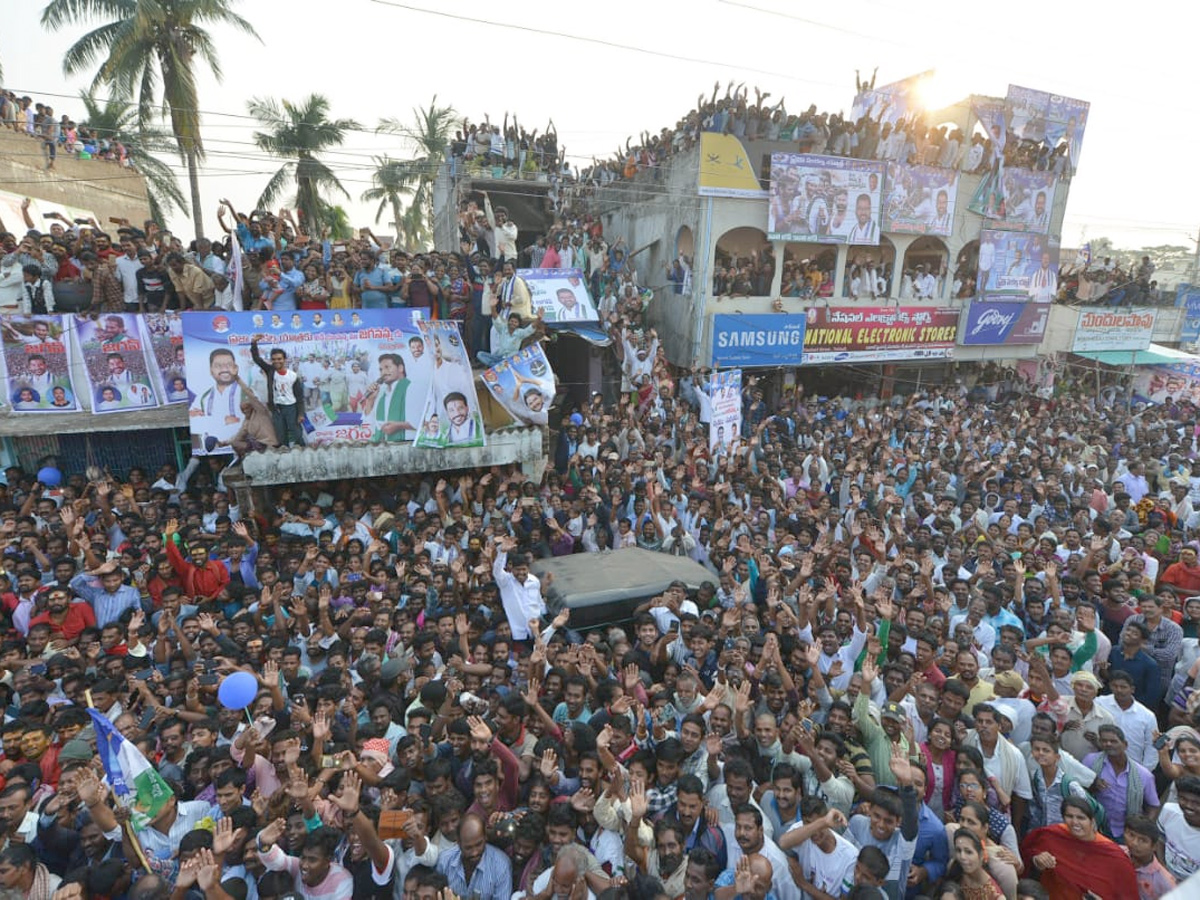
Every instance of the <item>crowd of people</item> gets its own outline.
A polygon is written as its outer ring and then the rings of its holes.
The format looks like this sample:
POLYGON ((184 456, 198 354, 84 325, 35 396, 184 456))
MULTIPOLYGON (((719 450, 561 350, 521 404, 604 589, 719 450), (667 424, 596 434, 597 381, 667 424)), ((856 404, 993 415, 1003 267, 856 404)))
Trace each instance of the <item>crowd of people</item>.
MULTIPOLYGON (((61 483, 12 467, 0 488, 0 700, 0 899, 345 900, 684 900, 1161 898, 1200 869, 1200 434, 1195 407, 1181 399, 1130 411, 1066 371, 1052 392, 984 367, 964 381, 883 398, 860 383, 829 397, 746 372, 739 429, 728 443, 712 441, 708 370, 672 367, 644 315, 648 298, 635 253, 585 212, 567 211, 526 247, 506 210, 483 193, 462 204, 458 247, 420 254, 390 247, 366 230, 344 242, 309 234, 288 211, 241 213, 222 200, 223 242, 184 243, 153 225, 53 222, 48 234, 0 235, 0 312, 37 311, 63 285, 90 279, 89 308, 97 310, 419 308, 462 323, 465 340, 486 361, 547 337, 515 268, 581 268, 612 337, 622 392, 554 406, 553 458, 539 481, 514 466, 280 487, 262 507, 240 507, 217 458, 118 473, 68 470, 61 483), (584 629, 531 567, 540 559, 590 553, 606 568, 634 548, 692 559, 696 577, 650 593, 621 623, 584 629), (157 774, 118 784, 97 755, 111 725, 157 774), (245 709, 223 702, 222 686, 236 676, 256 685, 245 709), (151 816, 121 795, 161 784, 151 816), (233 296, 229 250, 241 253, 243 296, 233 296), (22 270, 21 293, 5 293, 5 271, 22 270)), ((719 88, 696 110, 695 128, 800 135, 815 148, 832 120, 719 88)), ((463 164, 562 166, 557 138, 486 124, 463 129, 463 164)), ((762 250, 722 266, 712 286, 729 296, 766 294, 778 261, 762 250)), ((832 293, 831 261, 783 260, 786 291, 832 293)), ((665 272, 676 291, 690 290, 691 262, 681 256, 665 272)), ((858 260, 859 297, 878 287, 877 261, 858 260)), ((643 148, 679 149, 678 133, 643 138, 643 148)))
POLYGON ((60 150, 69 157, 83 160, 96 159, 115 162, 123 166, 129 164, 130 159, 127 148, 117 137, 76 123, 67 114, 57 115, 51 105, 38 102, 28 96, 17 96, 13 91, 0 89, 0 127, 25 135, 41 144, 41 152, 45 159, 45 169, 52 170, 60 150))
POLYGON ((7 716, 0 733, 0 889, 21 897, 327 898, 421 896, 719 900, 816 897, 1161 897, 1200 867, 1200 563, 1200 473, 1193 408, 1174 402, 1134 412, 1101 407, 1067 377, 1054 398, 996 384, 951 385, 889 401, 867 394, 821 397, 747 377, 738 440, 709 450, 706 372, 673 370, 651 345, 624 342, 641 375, 618 400, 564 408, 553 464, 539 483, 514 467, 282 488, 265 508, 240 510, 215 461, 125 473, 71 472, 57 488, 10 468, 0 500, 0 530, 8 536, 0 587, 7 716), (677 583, 633 609, 628 624, 578 630, 530 562, 575 553, 620 554, 633 547, 694 559, 699 590, 677 583), (148 822, 118 800, 98 760, 89 707, 103 715, 161 775, 170 797, 148 822), (244 713, 218 700, 223 679, 251 672, 259 688, 244 713))

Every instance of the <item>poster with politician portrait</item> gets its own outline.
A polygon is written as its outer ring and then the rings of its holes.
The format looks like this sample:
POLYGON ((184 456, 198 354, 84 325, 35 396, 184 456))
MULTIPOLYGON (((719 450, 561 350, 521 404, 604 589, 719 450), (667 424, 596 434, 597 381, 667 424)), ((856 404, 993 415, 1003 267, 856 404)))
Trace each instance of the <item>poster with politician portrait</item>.
POLYGON ((521 424, 540 426, 547 425, 550 408, 556 392, 555 376, 540 344, 535 343, 502 360, 482 373, 482 379, 485 386, 495 399, 521 424))
POLYGON ((1004 229, 1012 231, 1018 230, 1048 234, 1057 182, 1053 173, 1005 167, 999 178, 1000 217, 1004 222, 1004 229))
POLYGON ((14 316, 0 318, 0 352, 3 358, 6 382, 5 401, 15 413, 47 413, 80 412, 81 408, 72 378, 71 365, 71 330, 65 326, 68 318, 60 315, 14 316))
POLYGON ((151 355, 154 361, 153 371, 159 378, 159 392, 164 404, 190 403, 194 397, 187 386, 181 315, 176 312, 146 313, 143 318, 151 355))
POLYGON ((951 234, 960 173, 954 169, 889 162, 883 197, 883 227, 885 231, 912 234, 947 236, 951 234))
POLYGON ((272 351, 283 350, 289 368, 301 376, 305 444, 313 448, 336 443, 361 445, 412 442, 433 371, 433 358, 417 325, 422 311, 414 309, 360 310, 325 310, 230 312, 218 310, 191 311, 182 316, 184 377, 191 399, 188 412, 194 454, 217 455, 233 453, 229 443, 243 427, 247 409, 268 400, 267 376, 253 358, 251 344, 257 340, 260 357, 269 362, 272 351))
POLYGON ((457 320, 421 321, 419 327, 432 361, 432 372, 420 419, 415 446, 430 448, 465 447, 482 447, 485 443, 484 427, 467 349, 464 345, 457 320))
POLYGON ((103 313, 93 316, 77 315, 74 321, 93 411, 98 414, 154 408, 159 405, 157 387, 158 375, 152 376, 146 355, 148 342, 144 333, 142 317, 135 314, 103 313))
POLYGON ((587 288, 587 281, 580 269, 519 269, 517 274, 524 279, 530 291, 532 308, 535 314, 540 313, 543 320, 548 324, 555 324, 575 322, 595 322, 599 320, 599 315, 587 288))
POLYGON ((980 249, 977 276, 977 296, 982 300, 1020 300, 1041 303, 1051 303, 1058 291, 1059 243, 1044 235, 988 229, 982 229, 980 235, 980 249))
POLYGON ((1072 174, 1077 171, 1080 157, 1082 143, 1090 110, 1090 102, 1081 100, 1052 95, 1049 102, 1048 113, 1048 140, 1055 148, 1063 148, 1066 158, 1066 171, 1072 174))
POLYGON ((768 213, 768 236, 770 240, 878 245, 880 241, 880 210, 885 168, 884 162, 808 154, 776 153, 772 155, 768 213))
POLYGON ((1049 110, 1051 95, 1047 92, 1009 84, 1006 99, 1011 132, 1017 139, 1038 142, 1046 140, 1049 126, 1049 110))
POLYGON ((726 451, 740 438, 742 422, 742 373, 740 369, 715 372, 711 375, 708 387, 709 404, 711 410, 709 428, 709 450, 714 453, 726 451))

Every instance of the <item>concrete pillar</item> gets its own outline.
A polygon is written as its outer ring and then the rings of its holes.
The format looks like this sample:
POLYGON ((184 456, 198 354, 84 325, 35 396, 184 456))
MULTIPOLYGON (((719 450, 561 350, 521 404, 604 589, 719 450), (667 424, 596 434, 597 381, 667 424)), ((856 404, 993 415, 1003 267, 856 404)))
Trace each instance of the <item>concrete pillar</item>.
POLYGON ((849 256, 849 246, 845 244, 841 244, 837 246, 837 256, 835 266, 835 275, 832 302, 839 302, 843 300, 843 294, 845 282, 845 271, 849 256))

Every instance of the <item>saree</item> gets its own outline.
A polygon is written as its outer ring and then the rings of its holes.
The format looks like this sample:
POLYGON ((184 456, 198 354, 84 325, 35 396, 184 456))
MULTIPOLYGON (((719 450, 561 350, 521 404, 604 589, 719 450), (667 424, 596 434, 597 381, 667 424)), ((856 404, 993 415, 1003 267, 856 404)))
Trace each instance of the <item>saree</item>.
POLYGON ((1028 873, 1036 869, 1033 858, 1043 852, 1050 852, 1056 859, 1056 866, 1040 871, 1039 881, 1048 892, 1051 900, 1080 900, 1088 890, 1105 900, 1122 900, 1138 896, 1136 872, 1129 858, 1122 848, 1110 839, 1099 834, 1091 841, 1079 840, 1072 835, 1065 824, 1060 823, 1036 829, 1029 833, 1021 844, 1021 852, 1028 873))

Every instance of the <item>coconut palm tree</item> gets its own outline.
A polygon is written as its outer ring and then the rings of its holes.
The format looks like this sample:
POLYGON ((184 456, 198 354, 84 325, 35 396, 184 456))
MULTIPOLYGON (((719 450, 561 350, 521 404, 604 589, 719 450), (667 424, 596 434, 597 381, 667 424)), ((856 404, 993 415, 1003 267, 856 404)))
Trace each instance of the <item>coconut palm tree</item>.
POLYGON ((131 102, 110 98, 102 102, 93 93, 80 91, 80 96, 84 109, 84 116, 80 124, 102 137, 121 142, 127 149, 132 166, 144 176, 147 182, 151 217, 158 222, 165 222, 167 215, 176 209, 186 210, 186 202, 172 168, 153 154, 175 153, 175 141, 165 129, 138 127, 136 111, 131 102))
POLYGON ((248 102, 249 111, 265 130, 254 132, 253 140, 261 150, 288 161, 270 178, 257 203, 262 207, 269 207, 282 195, 289 182, 294 182, 296 190, 294 205, 300 213, 302 227, 308 229, 314 223, 321 223, 324 204, 321 192, 334 192, 349 196, 335 173, 319 156, 325 151, 343 144, 347 131, 361 127, 353 119, 329 119, 330 104, 327 98, 319 94, 311 94, 298 106, 286 100, 253 99, 248 102))
POLYGON ((236 0, 50 0, 43 11, 41 21, 44 28, 56 31, 68 25, 101 23, 70 46, 64 56, 63 71, 70 76, 99 65, 92 86, 106 86, 118 96, 136 98, 139 125, 148 126, 157 113, 168 119, 178 150, 188 166, 193 226, 197 236, 204 234, 197 166, 204 156, 197 84, 197 58, 220 80, 222 74, 215 43, 206 28, 215 25, 230 26, 250 36, 259 37, 251 24, 231 9, 236 0))
POLYGON ((390 209, 395 224, 402 220, 403 206, 402 197, 410 192, 413 185, 413 170, 408 161, 394 159, 386 155, 382 157, 373 157, 375 168, 372 174, 372 187, 363 192, 361 198, 363 202, 378 202, 374 223, 378 224, 386 211, 390 209))
POLYGON ((408 210, 396 217, 397 229, 408 244, 414 247, 425 241, 432 232, 433 210, 433 188, 446 155, 455 122, 456 113, 451 106, 438 106, 436 94, 428 106, 414 108, 412 125, 407 125, 394 118, 382 119, 376 130, 380 133, 395 134, 405 139, 417 155, 406 163, 408 190, 411 194, 408 210))

